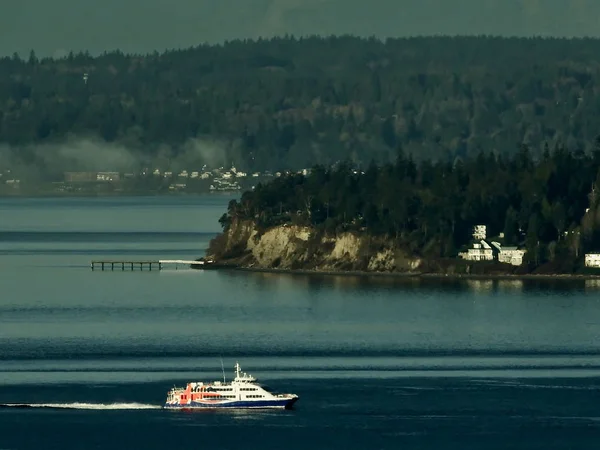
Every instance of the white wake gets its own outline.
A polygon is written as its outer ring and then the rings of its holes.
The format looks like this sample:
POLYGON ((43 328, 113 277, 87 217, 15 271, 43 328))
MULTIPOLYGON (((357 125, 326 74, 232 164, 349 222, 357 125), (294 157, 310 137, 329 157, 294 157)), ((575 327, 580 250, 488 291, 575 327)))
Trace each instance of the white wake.
POLYGON ((0 407, 31 408, 46 408, 69 409, 92 410, 136 410, 161 409, 161 406, 155 405, 136 403, 113 403, 109 404, 95 403, 38 403, 40 404, 32 403, 23 404, 15 403, 11 403, 7 404, 0 404, 0 407))

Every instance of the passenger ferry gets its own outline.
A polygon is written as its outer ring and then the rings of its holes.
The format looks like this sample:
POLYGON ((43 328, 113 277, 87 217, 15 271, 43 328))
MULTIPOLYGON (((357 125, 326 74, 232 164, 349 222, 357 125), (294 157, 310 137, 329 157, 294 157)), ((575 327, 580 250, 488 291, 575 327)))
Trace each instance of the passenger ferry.
POLYGON ((173 409, 187 409, 226 408, 281 408, 290 409, 299 397, 295 394, 284 394, 270 393, 267 389, 256 382, 256 378, 241 371, 240 365, 236 361, 235 368, 235 379, 229 383, 225 382, 225 375, 223 382, 215 381, 211 383, 191 382, 184 388, 173 387, 168 393, 164 408, 173 409))

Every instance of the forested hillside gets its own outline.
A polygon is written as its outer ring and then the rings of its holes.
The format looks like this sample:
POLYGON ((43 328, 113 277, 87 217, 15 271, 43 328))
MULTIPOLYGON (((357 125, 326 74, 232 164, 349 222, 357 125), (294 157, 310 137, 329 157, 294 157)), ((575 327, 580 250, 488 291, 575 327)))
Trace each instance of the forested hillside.
POLYGON ((365 167, 371 160, 392 161, 400 147, 416 161, 426 159, 448 160, 489 151, 512 155, 523 142, 528 144, 534 157, 540 156, 546 140, 552 149, 557 141, 570 150, 589 150, 600 131, 600 82, 600 40, 468 38, 414 38, 382 41, 345 37, 233 41, 221 46, 201 46, 186 50, 130 56, 115 52, 94 58, 84 54, 71 55, 61 60, 13 57, 0 60, 0 143, 8 144, 25 162, 34 163, 39 156, 34 150, 37 144, 61 142, 68 138, 92 136, 142 152, 150 159, 166 146, 177 153, 191 140, 219 142, 219 151, 239 167, 249 170, 300 168, 348 159, 365 167))
POLYGON ((488 236, 508 246, 519 245, 527 250, 526 258, 532 268, 547 263, 557 264, 552 270, 570 272, 583 258, 584 251, 597 251, 600 245, 600 144, 597 148, 590 157, 569 152, 560 147, 543 152, 537 163, 524 145, 513 157, 480 156, 449 163, 432 163, 427 161, 417 164, 400 151, 396 161, 379 167, 371 165, 362 173, 344 164, 332 168, 316 167, 310 175, 289 174, 244 193, 239 201, 232 200, 220 221, 225 231, 236 221, 253 221, 261 231, 284 224, 307 226, 333 236, 347 231, 392 239, 398 247, 409 250, 410 254, 431 257, 455 257, 460 248, 470 243, 474 225, 487 225, 488 236))

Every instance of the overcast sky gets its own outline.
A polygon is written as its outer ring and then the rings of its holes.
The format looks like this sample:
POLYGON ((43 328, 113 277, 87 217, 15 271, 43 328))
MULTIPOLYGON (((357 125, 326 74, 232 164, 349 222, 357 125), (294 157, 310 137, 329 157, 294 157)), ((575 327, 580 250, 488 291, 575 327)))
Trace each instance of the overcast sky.
POLYGON ((147 52, 169 48, 188 47, 204 42, 217 42, 237 38, 253 38, 288 33, 297 35, 314 34, 338 34, 375 35, 380 37, 443 34, 486 34, 503 35, 588 36, 600 37, 600 0, 0 0, 0 55, 9 55, 16 51, 24 55, 33 48, 39 56, 60 55, 69 50, 89 50, 93 55, 104 50, 120 49, 126 52, 147 52))

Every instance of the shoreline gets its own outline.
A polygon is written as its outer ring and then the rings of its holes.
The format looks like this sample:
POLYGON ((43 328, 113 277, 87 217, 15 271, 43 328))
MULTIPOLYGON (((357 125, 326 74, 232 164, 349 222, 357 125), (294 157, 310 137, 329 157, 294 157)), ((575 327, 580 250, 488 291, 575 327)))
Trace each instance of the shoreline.
POLYGON ((600 273, 596 275, 594 274, 456 274, 413 272, 379 272, 357 271, 318 270, 302 269, 287 269, 244 267, 223 264, 210 269, 202 268, 205 270, 225 270, 245 272, 282 274, 293 275, 312 275, 373 278, 401 279, 406 280, 410 279, 419 280, 427 279, 434 280, 520 280, 567 281, 590 280, 600 280, 600 273))
POLYGON ((0 194, 0 200, 7 199, 44 199, 48 198, 52 199, 61 198, 90 198, 141 197, 183 197, 187 196, 191 197, 210 196, 236 197, 240 191, 219 191, 217 192, 200 192, 196 193, 176 192, 131 192, 125 193, 121 192, 113 193, 108 192, 98 193, 50 193, 28 194, 0 194))

